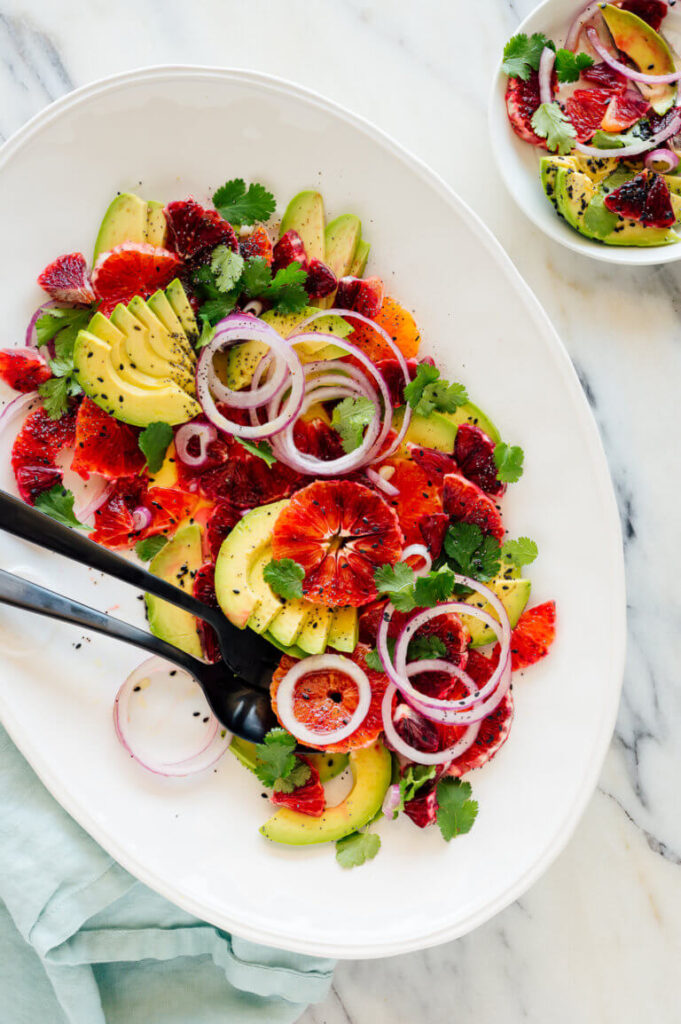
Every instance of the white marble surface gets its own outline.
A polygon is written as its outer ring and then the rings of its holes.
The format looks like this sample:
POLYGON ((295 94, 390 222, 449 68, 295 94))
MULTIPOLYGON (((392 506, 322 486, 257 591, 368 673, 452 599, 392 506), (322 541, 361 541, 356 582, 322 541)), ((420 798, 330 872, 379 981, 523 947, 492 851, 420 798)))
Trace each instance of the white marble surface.
POLYGON ((602 431, 618 495, 626 539, 629 603, 629 650, 623 698, 616 733, 596 793, 570 845, 543 879, 521 900, 472 935, 438 949, 388 960, 340 964, 329 1000, 305 1013, 300 1024, 521 1024, 637 1024, 651 1017, 664 1024, 681 1021, 681 1006, 675 984, 681 948, 681 816, 675 787, 681 775, 681 691, 677 690, 681 647, 677 585, 679 574, 678 392, 681 385, 681 266, 631 271, 583 260, 543 239, 509 201, 492 163, 485 112, 491 76, 505 38, 533 5, 533 0, 241 0, 88 0, 4 0, 0 15, 0 138, 5 138, 52 99, 95 78, 145 64, 173 62, 239 66, 277 74, 314 89, 376 122, 445 177, 488 223, 541 300, 571 352, 602 431))

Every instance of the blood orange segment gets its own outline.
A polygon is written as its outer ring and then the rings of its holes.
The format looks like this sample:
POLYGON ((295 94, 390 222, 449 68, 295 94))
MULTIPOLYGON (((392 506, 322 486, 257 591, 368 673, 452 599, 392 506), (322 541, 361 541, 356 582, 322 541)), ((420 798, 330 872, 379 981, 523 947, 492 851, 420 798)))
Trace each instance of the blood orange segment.
POLYGON ((198 503, 198 497, 194 494, 188 493, 175 488, 150 487, 147 493, 145 503, 152 514, 152 522, 150 526, 139 534, 137 540, 153 534, 163 533, 167 534, 173 532, 181 520, 191 515, 198 503))
POLYGON ((39 356, 30 354, 26 352, 18 352, 11 349, 1 349, 0 354, 0 378, 12 388, 20 392, 29 392, 38 388, 40 384, 52 376, 51 370, 39 356))
POLYGON ((360 606, 377 597, 373 574, 377 566, 399 561, 403 539, 396 513, 375 492, 360 484, 348 481, 315 482, 296 493, 278 518, 273 531, 272 546, 274 559, 291 558, 304 568, 303 593, 310 600, 332 607, 349 605, 360 606))
MULTIPOLYGON (((359 693, 356 684, 345 675, 335 670, 311 673, 296 682, 293 693, 293 709, 296 719, 312 730, 322 733, 335 731, 347 722, 357 707, 359 700, 359 693)), ((363 669, 369 679, 372 695, 368 713, 358 729, 343 741, 334 745, 317 744, 315 748, 340 753, 371 745, 382 732, 382 719, 381 704, 388 682, 386 676, 369 668, 366 663, 367 646, 358 644, 349 658, 363 669)), ((274 674, 270 688, 273 710, 277 713, 276 695, 281 681, 289 670, 299 662, 285 654, 274 674)))
POLYGON ((144 457, 138 446, 137 434, 132 428, 112 417, 89 399, 85 397, 81 403, 76 417, 75 454, 70 468, 86 479, 90 473, 96 473, 110 480, 125 476, 134 476, 141 471, 145 463, 144 457))
POLYGON ((508 116, 513 130, 522 140, 538 147, 547 148, 546 140, 539 137, 534 131, 531 124, 532 117, 540 104, 538 73, 533 71, 528 80, 524 81, 518 78, 509 78, 505 99, 508 116))
POLYGON ((137 538, 133 516, 134 510, 143 504, 146 493, 146 482, 141 478, 131 478, 116 481, 107 499, 94 513, 95 528, 90 537, 95 541, 111 548, 131 547, 137 538))
MULTIPOLYGON (((216 595, 214 581, 214 563, 206 563, 197 570, 193 584, 193 593, 195 597, 211 608, 218 608, 219 606, 216 595)), ((214 663, 221 659, 221 654, 216 634, 212 626, 201 619, 197 619, 197 626, 205 658, 210 662, 214 663)))
POLYGON ((405 545, 416 543, 424 543, 420 523, 424 516, 431 516, 442 512, 442 506, 438 476, 428 472, 412 460, 397 458, 386 462, 394 467, 395 471, 389 482, 398 489, 398 495, 386 499, 395 510, 405 539, 405 545))
POLYGON ((301 756, 300 760, 305 762, 310 767, 310 776, 305 784, 296 788, 292 792, 274 791, 271 798, 273 804, 287 807, 300 813, 319 818, 323 814, 325 807, 325 793, 320 778, 319 772, 309 759, 301 756))
POLYGON ((206 210, 190 196, 187 200, 172 202, 166 206, 164 211, 169 233, 170 245, 181 258, 186 259, 194 257, 201 251, 214 248, 220 244, 225 244, 233 250, 237 252, 238 244, 233 228, 219 214, 216 210, 206 210))
POLYGON ((76 304, 88 304, 94 301, 95 297, 87 270, 87 265, 84 257, 81 253, 77 252, 63 255, 46 267, 38 277, 38 283, 54 300, 76 304))
POLYGON ((495 443, 480 428, 472 424, 463 423, 458 427, 455 443, 454 454, 460 473, 490 495, 499 496, 505 492, 506 485, 497 479, 497 469, 494 457, 495 443))
POLYGON ((651 227, 670 227, 676 220, 671 200, 669 188, 662 176, 646 169, 605 196, 604 202, 607 209, 651 227))
MULTIPOLYGON (((420 345, 420 334, 412 314, 391 297, 386 295, 379 311, 372 320, 383 328, 405 357, 408 359, 416 356, 420 345)), ((395 358, 393 350, 382 338, 380 334, 367 325, 358 322, 352 334, 348 337, 348 341, 358 346, 375 362, 385 359, 395 358)))
POLYGON ((221 500, 211 513, 206 526, 206 535, 209 550, 212 558, 216 559, 223 541, 239 520, 240 512, 227 502, 221 500))
POLYGON ((57 454, 73 445, 75 436, 75 413, 70 413, 57 420, 52 420, 41 406, 28 416, 15 440, 12 449, 11 462, 20 496, 25 501, 32 505, 39 494, 62 482, 63 476, 55 461, 57 454))
POLYGON ((177 255, 163 248, 153 246, 146 243, 126 242, 103 254, 98 259, 92 274, 92 283, 100 311, 107 316, 120 303, 126 304, 137 294, 145 299, 156 291, 165 287, 176 275, 180 262, 177 255))
POLYGON ((485 533, 491 534, 501 541, 505 532, 500 512, 490 497, 483 492, 477 485, 457 474, 449 474, 444 477, 443 500, 444 510, 455 520, 476 524, 485 533))
POLYGON ((643 117, 649 108, 649 103, 633 90, 628 90, 623 93, 619 93, 610 100, 601 124, 603 130, 611 132, 621 132, 632 126, 643 117))
POLYGON ((628 87, 628 81, 625 76, 613 69, 606 62, 599 62, 581 72, 581 78, 589 83, 614 92, 624 92, 628 87))
POLYGON ((576 89, 566 103, 566 114, 576 130, 578 142, 583 143, 591 139, 596 131, 600 129, 605 113, 614 94, 608 89, 595 88, 586 90, 576 89))
MULTIPOLYGON (((513 693, 509 690, 497 708, 481 722, 479 731, 474 744, 447 766, 447 774, 459 777, 474 769, 482 767, 498 752, 509 736, 514 713, 513 693)), ((497 664, 496 656, 489 658, 474 650, 470 651, 466 671, 474 679, 480 688, 488 681, 497 664)), ((456 742, 464 730, 460 728, 440 726, 442 750, 456 742)), ((464 687, 456 691, 455 697, 463 696, 464 687)))
POLYGON ((512 669, 516 671, 529 667, 547 655, 550 647, 555 638, 556 606, 554 601, 550 601, 523 612, 516 627, 512 632, 511 645, 512 669))
POLYGON ((273 247, 268 234, 265 228, 260 224, 255 226, 251 234, 239 242, 239 251, 241 256, 245 259, 249 259, 257 257, 263 258, 271 266, 273 258, 273 247))

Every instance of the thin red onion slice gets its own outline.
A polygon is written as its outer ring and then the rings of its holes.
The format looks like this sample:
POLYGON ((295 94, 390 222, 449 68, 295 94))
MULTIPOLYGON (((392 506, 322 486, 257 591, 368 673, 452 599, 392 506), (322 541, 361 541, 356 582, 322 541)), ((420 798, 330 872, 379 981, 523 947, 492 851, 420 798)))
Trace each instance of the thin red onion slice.
POLYGON ((40 397, 37 391, 31 391, 20 395, 11 400, 0 412, 0 436, 20 416, 29 410, 32 405, 37 406, 40 401, 40 397))
POLYGON ((609 149, 589 146, 581 143, 576 143, 575 148, 586 155, 601 158, 614 158, 621 159, 639 155, 654 148, 671 136, 677 134, 681 128, 681 110, 679 116, 672 119, 669 125, 662 129, 645 141, 616 149, 609 149))
POLYGON ((226 752, 232 737, 221 725, 209 709, 202 691, 188 673, 157 657, 152 657, 137 667, 119 689, 114 702, 113 719, 117 737, 129 754, 143 767, 155 774, 170 777, 188 776, 211 767, 226 752), (164 755, 146 751, 144 747, 169 737, 172 732, 174 742, 188 743, 190 753, 175 760, 166 760, 164 755), (136 726, 145 715, 152 720, 142 727, 143 737, 135 736, 136 726), (180 737, 173 735, 179 726, 180 737))
POLYGON ((26 331, 25 340, 26 347, 35 350, 37 347, 37 337, 35 328, 37 321, 44 312, 49 309, 57 308, 59 304, 56 300, 49 300, 38 307, 32 316, 30 320, 26 331))
POLYGON ((83 495, 89 499, 86 505, 76 512, 76 518, 85 522, 103 505, 113 490, 113 483, 104 478, 99 478, 93 486, 93 491, 83 495))
POLYGON ((633 81, 653 85, 673 84, 681 80, 681 70, 677 70, 672 73, 661 75, 654 75, 636 70, 621 62, 614 57, 603 43, 595 29, 591 27, 586 30, 587 37, 592 47, 605 63, 620 74, 633 81))
POLYGON ((423 565, 413 571, 417 577, 428 574, 432 567, 432 557, 428 549, 425 544, 415 543, 410 545, 402 551, 401 557, 401 561, 406 562, 409 557, 419 557, 423 559, 423 565))
POLYGON ((389 496, 394 497, 399 494, 399 490, 377 471, 369 467, 365 471, 368 479, 379 489, 389 496))
POLYGON ((400 803, 401 796, 399 784, 392 784, 387 789, 382 806, 383 814, 387 817, 392 818, 400 803))
POLYGON ((552 75, 556 57, 555 52, 551 47, 545 46, 542 52, 539 64, 538 74, 540 101, 543 104, 550 104, 553 100, 552 79, 552 75))
MULTIPOLYGON (((398 733, 393 721, 393 713, 392 708, 393 698, 398 688, 391 682, 386 689, 382 704, 382 711, 383 727, 385 735, 392 748, 415 763, 429 765, 443 764, 453 760, 467 750, 476 739, 480 726, 479 722, 473 723, 468 726, 463 734, 455 743, 441 751, 429 752, 422 751, 408 744, 398 733)), ((413 674, 419 671, 418 663, 414 663, 409 667, 413 674)))
POLYGON ((677 168, 679 163, 679 155, 671 150, 665 148, 661 148, 648 153, 645 158, 645 166, 656 172, 664 174, 669 173, 677 168))
POLYGON ((146 529, 152 524, 153 518, 151 511, 145 506, 137 506, 132 513, 133 529, 136 532, 146 529))
POLYGON ((408 700, 412 707, 429 720, 447 725, 462 726, 479 722, 493 712, 500 703, 508 689, 511 681, 511 658, 507 656, 496 688, 480 702, 482 690, 479 690, 469 675, 452 663, 439 659, 426 660, 409 664, 418 667, 418 672, 446 672, 457 677, 468 687, 469 681, 473 686, 473 691, 469 690, 469 696, 452 703, 469 705, 469 710, 437 710, 418 700, 408 700))
POLYGON ((603 0, 589 0, 574 19, 568 31, 564 46, 565 49, 575 51, 583 27, 600 11, 603 0))
POLYGON ((301 742, 313 745, 330 745, 344 740, 358 729, 370 709, 372 692, 368 677, 361 667, 342 655, 324 654, 303 659, 291 668, 281 681, 276 694, 277 714, 284 727, 301 742), (329 732, 316 732, 297 720, 293 708, 293 696, 296 683, 305 676, 319 671, 337 671, 349 677, 358 688, 359 698, 357 707, 344 726, 329 732))
POLYGON ((201 421, 194 421, 183 425, 177 431, 174 439, 177 456, 185 465, 196 468, 204 465, 207 461, 209 444, 217 438, 217 429, 212 423, 201 421), (199 447, 199 455, 192 455, 189 451, 189 445, 193 439, 198 439, 199 447))

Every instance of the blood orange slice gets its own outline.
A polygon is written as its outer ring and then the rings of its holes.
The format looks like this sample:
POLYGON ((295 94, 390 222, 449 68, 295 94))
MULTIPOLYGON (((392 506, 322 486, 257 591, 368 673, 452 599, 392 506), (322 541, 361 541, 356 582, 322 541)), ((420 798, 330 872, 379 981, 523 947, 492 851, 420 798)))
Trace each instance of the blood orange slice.
POLYGON ((464 476, 490 495, 499 496, 505 492, 506 486, 497 479, 497 469, 494 459, 495 443, 480 428, 472 424, 464 423, 458 427, 455 443, 454 454, 460 471, 464 476))
MULTIPOLYGON (((293 709, 296 719, 314 731, 332 732, 342 727, 357 708, 359 697, 357 686, 349 677, 336 671, 319 671, 303 677, 295 684, 293 695, 293 709)), ((372 692, 371 702, 367 715, 357 730, 340 743, 333 745, 318 744, 316 748, 332 752, 343 752, 371 745, 382 732, 382 718, 381 705, 388 682, 387 676, 369 668, 365 662, 369 648, 359 643, 349 658, 361 667, 368 677, 372 692)), ((284 656, 273 676, 270 690, 273 709, 277 713, 276 695, 281 681, 289 670, 299 662, 288 656, 284 656)))
POLYGON ((271 266, 273 258, 273 248, 272 243, 266 230, 261 224, 255 226, 253 232, 248 236, 239 242, 239 251, 241 256, 245 259, 249 259, 257 257, 261 257, 271 266))
POLYGON ((81 403, 76 418, 75 447, 75 455, 70 468, 86 479, 90 473, 96 473, 110 480, 125 476, 133 476, 141 471, 145 463, 144 457, 138 446, 137 435, 133 429, 112 417, 89 399, 85 397, 81 403))
POLYGON ((595 88, 585 90, 581 89, 575 90, 566 103, 566 114, 576 130, 578 142, 582 143, 591 139, 596 131, 600 129, 606 111, 614 94, 608 89, 595 88))
POLYGON ((0 354, 0 378, 13 389, 24 393, 37 389, 39 385, 52 376, 51 370, 39 356, 10 349, 1 349, 0 354))
MULTIPOLYGON (((447 774, 459 777, 474 769, 480 768, 496 754, 507 739, 511 728, 514 712, 513 693, 509 690, 497 708, 481 722, 480 729, 474 743, 448 766, 447 774)), ((467 673, 482 687, 490 677, 497 663, 496 657, 488 658, 475 650, 471 650, 466 668, 467 673)), ((441 727, 441 750, 455 743, 464 730, 456 727, 441 727)), ((463 686, 456 694, 463 696, 463 686)))
POLYGON ((534 131, 531 124, 532 117, 540 104, 538 73, 533 71, 528 80, 524 81, 518 78, 509 78, 505 99, 508 116, 514 132, 524 141, 539 147, 547 148, 546 140, 539 137, 534 131))
POLYGON ((137 538, 133 514, 136 508, 142 505, 146 496, 146 481, 139 477, 131 477, 116 481, 107 499, 94 513, 95 528, 90 539, 112 548, 131 547, 137 538))
POLYGON ((273 804, 287 807, 300 813, 319 818, 323 814, 325 807, 325 792, 317 769, 308 758, 300 757, 310 768, 310 776, 305 784, 296 788, 291 792, 286 792, 282 790, 274 791, 271 798, 273 804))
POLYGON ((11 462, 20 496, 32 505, 39 494, 62 482, 63 474, 56 464, 55 459, 60 452, 73 445, 75 434, 75 414, 68 414, 57 420, 52 420, 41 406, 28 416, 14 442, 11 457, 11 462))
MULTIPOLYGON (((407 359, 417 355, 420 344, 420 334, 413 316, 393 298, 386 295, 378 312, 372 319, 384 329, 407 359)), ((357 345, 375 362, 385 359, 394 359, 394 353, 390 346, 385 342, 377 332, 367 325, 358 323, 348 341, 357 345)))
MULTIPOLYGON (((208 562, 198 569, 194 578, 193 587, 194 596, 208 606, 214 608, 219 608, 214 585, 214 565, 208 562)), ((221 654, 216 634, 212 626, 201 619, 197 619, 197 626, 204 655, 209 662, 215 663, 221 659, 221 654)))
POLYGON ((505 532, 499 510, 490 497, 483 492, 477 485, 457 474, 449 474, 444 477, 443 500, 444 510, 454 519, 478 525, 483 532, 491 534, 501 541, 505 532))
POLYGON ((275 522, 272 541, 274 559, 291 558, 304 567, 303 594, 311 600, 332 607, 349 605, 360 606, 377 597, 373 574, 377 566, 399 561, 403 539, 396 513, 373 491, 358 483, 347 481, 315 482, 296 493, 275 522))
POLYGON ((125 242, 99 257, 92 274, 92 285, 102 313, 108 315, 118 303, 126 303, 137 294, 145 299, 157 290, 165 287, 175 275, 180 264, 178 256, 168 250, 145 243, 125 242))
POLYGON ((609 103, 602 121, 602 127, 605 131, 614 132, 621 132, 634 125, 649 110, 650 104, 640 94, 630 89, 614 96, 609 103))
POLYGON ((395 509, 405 540, 405 545, 416 543, 423 544, 423 537, 420 527, 421 520, 426 516, 431 516, 442 512, 442 502, 440 496, 440 477, 428 471, 410 459, 389 459, 387 464, 394 466, 395 471, 388 481, 398 489, 399 494, 386 500, 395 509))
POLYGON ((175 252, 183 259, 190 259, 202 250, 214 248, 220 244, 225 244, 233 250, 237 252, 238 244, 233 228, 223 219, 216 210, 206 210, 190 197, 186 200, 173 202, 167 205, 164 211, 169 231, 170 241, 175 252))
POLYGON ((38 284, 54 299, 59 301, 77 304, 90 304, 96 299, 90 281, 84 256, 78 252, 62 255, 46 267, 38 277, 38 284))
POLYGON ((548 654, 549 649, 555 638, 556 605, 554 601, 550 601, 523 612, 516 627, 512 632, 511 645, 512 669, 516 671, 531 666, 548 654))

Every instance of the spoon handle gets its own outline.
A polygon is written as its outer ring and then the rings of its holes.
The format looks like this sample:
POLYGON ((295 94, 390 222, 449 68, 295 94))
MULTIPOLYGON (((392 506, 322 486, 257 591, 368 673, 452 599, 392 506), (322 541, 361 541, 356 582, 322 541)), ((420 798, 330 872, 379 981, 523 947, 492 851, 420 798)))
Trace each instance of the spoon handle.
POLYGON ((0 528, 6 532, 113 577, 165 600, 216 626, 224 625, 221 615, 185 591, 161 579, 134 563, 89 539, 82 533, 59 523, 39 510, 0 490, 0 528))
POLYGON ((203 688, 204 663, 183 651, 143 630, 90 607, 57 594, 36 584, 0 569, 0 602, 21 609, 79 626, 128 643, 176 664, 190 673, 203 688))

